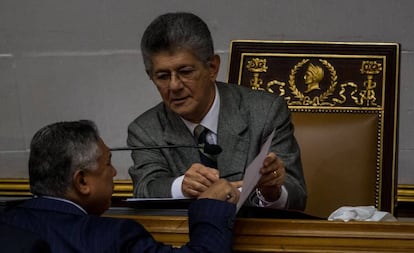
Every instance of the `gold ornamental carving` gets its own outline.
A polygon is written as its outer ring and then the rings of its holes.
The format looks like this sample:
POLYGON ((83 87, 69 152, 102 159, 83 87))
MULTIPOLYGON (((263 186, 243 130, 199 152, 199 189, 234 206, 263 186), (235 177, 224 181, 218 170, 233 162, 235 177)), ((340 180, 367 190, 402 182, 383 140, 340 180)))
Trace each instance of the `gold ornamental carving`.
MULTIPOLYGON (((296 85, 295 78, 298 69, 302 68, 305 64, 309 62, 309 59, 303 59, 291 69, 289 77, 289 88, 296 99, 292 99, 291 97, 285 97, 289 105, 305 105, 320 106, 331 105, 330 103, 325 101, 333 94, 337 84, 337 75, 334 67, 326 60, 319 59, 319 62, 323 65, 329 70, 330 74, 330 85, 328 89, 318 96, 317 95, 312 97, 309 95, 305 95, 304 93, 308 93, 316 88, 311 88, 312 84, 307 86, 305 91, 303 93, 299 90, 296 85)), ((314 68, 323 69, 319 66, 312 63, 308 65, 308 72, 310 68, 314 68)), ((320 89, 319 87, 315 89, 320 89)))
POLYGON ((265 90, 272 93, 276 92, 285 98, 289 106, 336 106, 345 104, 349 104, 360 107, 377 107, 377 96, 375 89, 378 85, 374 78, 374 76, 382 73, 383 69, 381 63, 374 60, 361 60, 360 74, 364 76, 362 85, 352 81, 343 83, 338 85, 339 78, 334 65, 328 59, 313 59, 305 58, 300 60, 291 68, 288 76, 288 80, 272 80, 265 82, 261 75, 271 70, 267 65, 267 58, 253 58, 246 63, 246 69, 254 75, 250 80, 250 87, 255 90, 265 90), (324 88, 319 84, 323 81, 328 84, 324 88), (298 80, 305 80, 302 82, 298 82, 298 80), (303 76, 299 76, 301 72, 303 76))
POLYGON ((248 71, 253 73, 253 77, 250 81, 250 87, 254 90, 264 90, 261 87, 263 83, 263 79, 259 78, 260 73, 266 72, 268 68, 266 65, 266 59, 253 58, 252 60, 248 61, 246 67, 248 71))

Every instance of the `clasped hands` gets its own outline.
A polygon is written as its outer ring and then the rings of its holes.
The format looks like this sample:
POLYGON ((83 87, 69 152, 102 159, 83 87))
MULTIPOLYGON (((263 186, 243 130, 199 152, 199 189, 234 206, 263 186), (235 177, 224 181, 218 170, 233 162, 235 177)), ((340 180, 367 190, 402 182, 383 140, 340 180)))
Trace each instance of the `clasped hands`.
MULTIPOLYGON (((237 203, 240 193, 238 188, 242 186, 242 181, 229 182, 224 179, 220 179, 219 171, 216 169, 207 167, 199 163, 195 163, 185 172, 182 184, 182 190, 185 196, 197 198, 211 198, 228 201, 233 203, 237 203)), ((286 174, 283 162, 279 159, 275 153, 270 152, 266 157, 260 170, 261 176, 256 186, 267 201, 272 202, 280 198, 281 188, 284 182, 286 174)))
POLYGON ((242 185, 242 181, 233 182, 229 182, 225 179, 219 179, 219 171, 216 169, 210 168, 198 163, 194 163, 186 172, 182 183, 182 188, 184 195, 188 197, 203 198, 209 198, 221 200, 236 204, 239 199, 240 193, 238 189, 242 185))

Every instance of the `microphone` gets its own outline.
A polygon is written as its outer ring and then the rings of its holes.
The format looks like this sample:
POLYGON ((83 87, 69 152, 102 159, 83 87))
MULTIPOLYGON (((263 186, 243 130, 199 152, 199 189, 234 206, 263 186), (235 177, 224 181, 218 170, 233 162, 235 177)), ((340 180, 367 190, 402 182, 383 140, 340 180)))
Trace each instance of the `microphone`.
POLYGON ((110 148, 111 151, 133 150, 157 149, 172 148, 193 148, 202 149, 206 154, 213 155, 217 155, 221 153, 222 152, 222 148, 218 145, 205 143, 206 144, 192 145, 170 145, 150 146, 130 146, 120 147, 110 148))

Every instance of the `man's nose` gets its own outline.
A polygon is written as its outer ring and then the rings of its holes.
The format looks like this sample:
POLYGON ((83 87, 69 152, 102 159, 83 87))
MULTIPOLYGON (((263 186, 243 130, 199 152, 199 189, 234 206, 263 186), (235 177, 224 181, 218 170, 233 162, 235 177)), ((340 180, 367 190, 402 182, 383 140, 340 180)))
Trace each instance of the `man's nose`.
POLYGON ((171 75, 170 83, 169 84, 169 88, 172 89, 178 89, 182 87, 182 81, 178 74, 175 72, 174 71, 171 75))

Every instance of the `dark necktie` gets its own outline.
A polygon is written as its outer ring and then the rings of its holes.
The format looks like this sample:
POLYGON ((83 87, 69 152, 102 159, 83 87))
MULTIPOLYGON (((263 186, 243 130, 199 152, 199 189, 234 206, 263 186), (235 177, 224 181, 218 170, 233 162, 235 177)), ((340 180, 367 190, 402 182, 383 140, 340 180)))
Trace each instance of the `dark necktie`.
MULTIPOLYGON (((204 149, 200 148, 202 149, 199 149, 201 163, 206 166, 209 167, 213 168, 217 168, 217 157, 214 155, 208 154, 204 152, 204 149)), ((207 134, 209 130, 203 126, 198 124, 194 130, 194 135, 198 144, 204 144, 208 143, 206 139, 207 134)))

